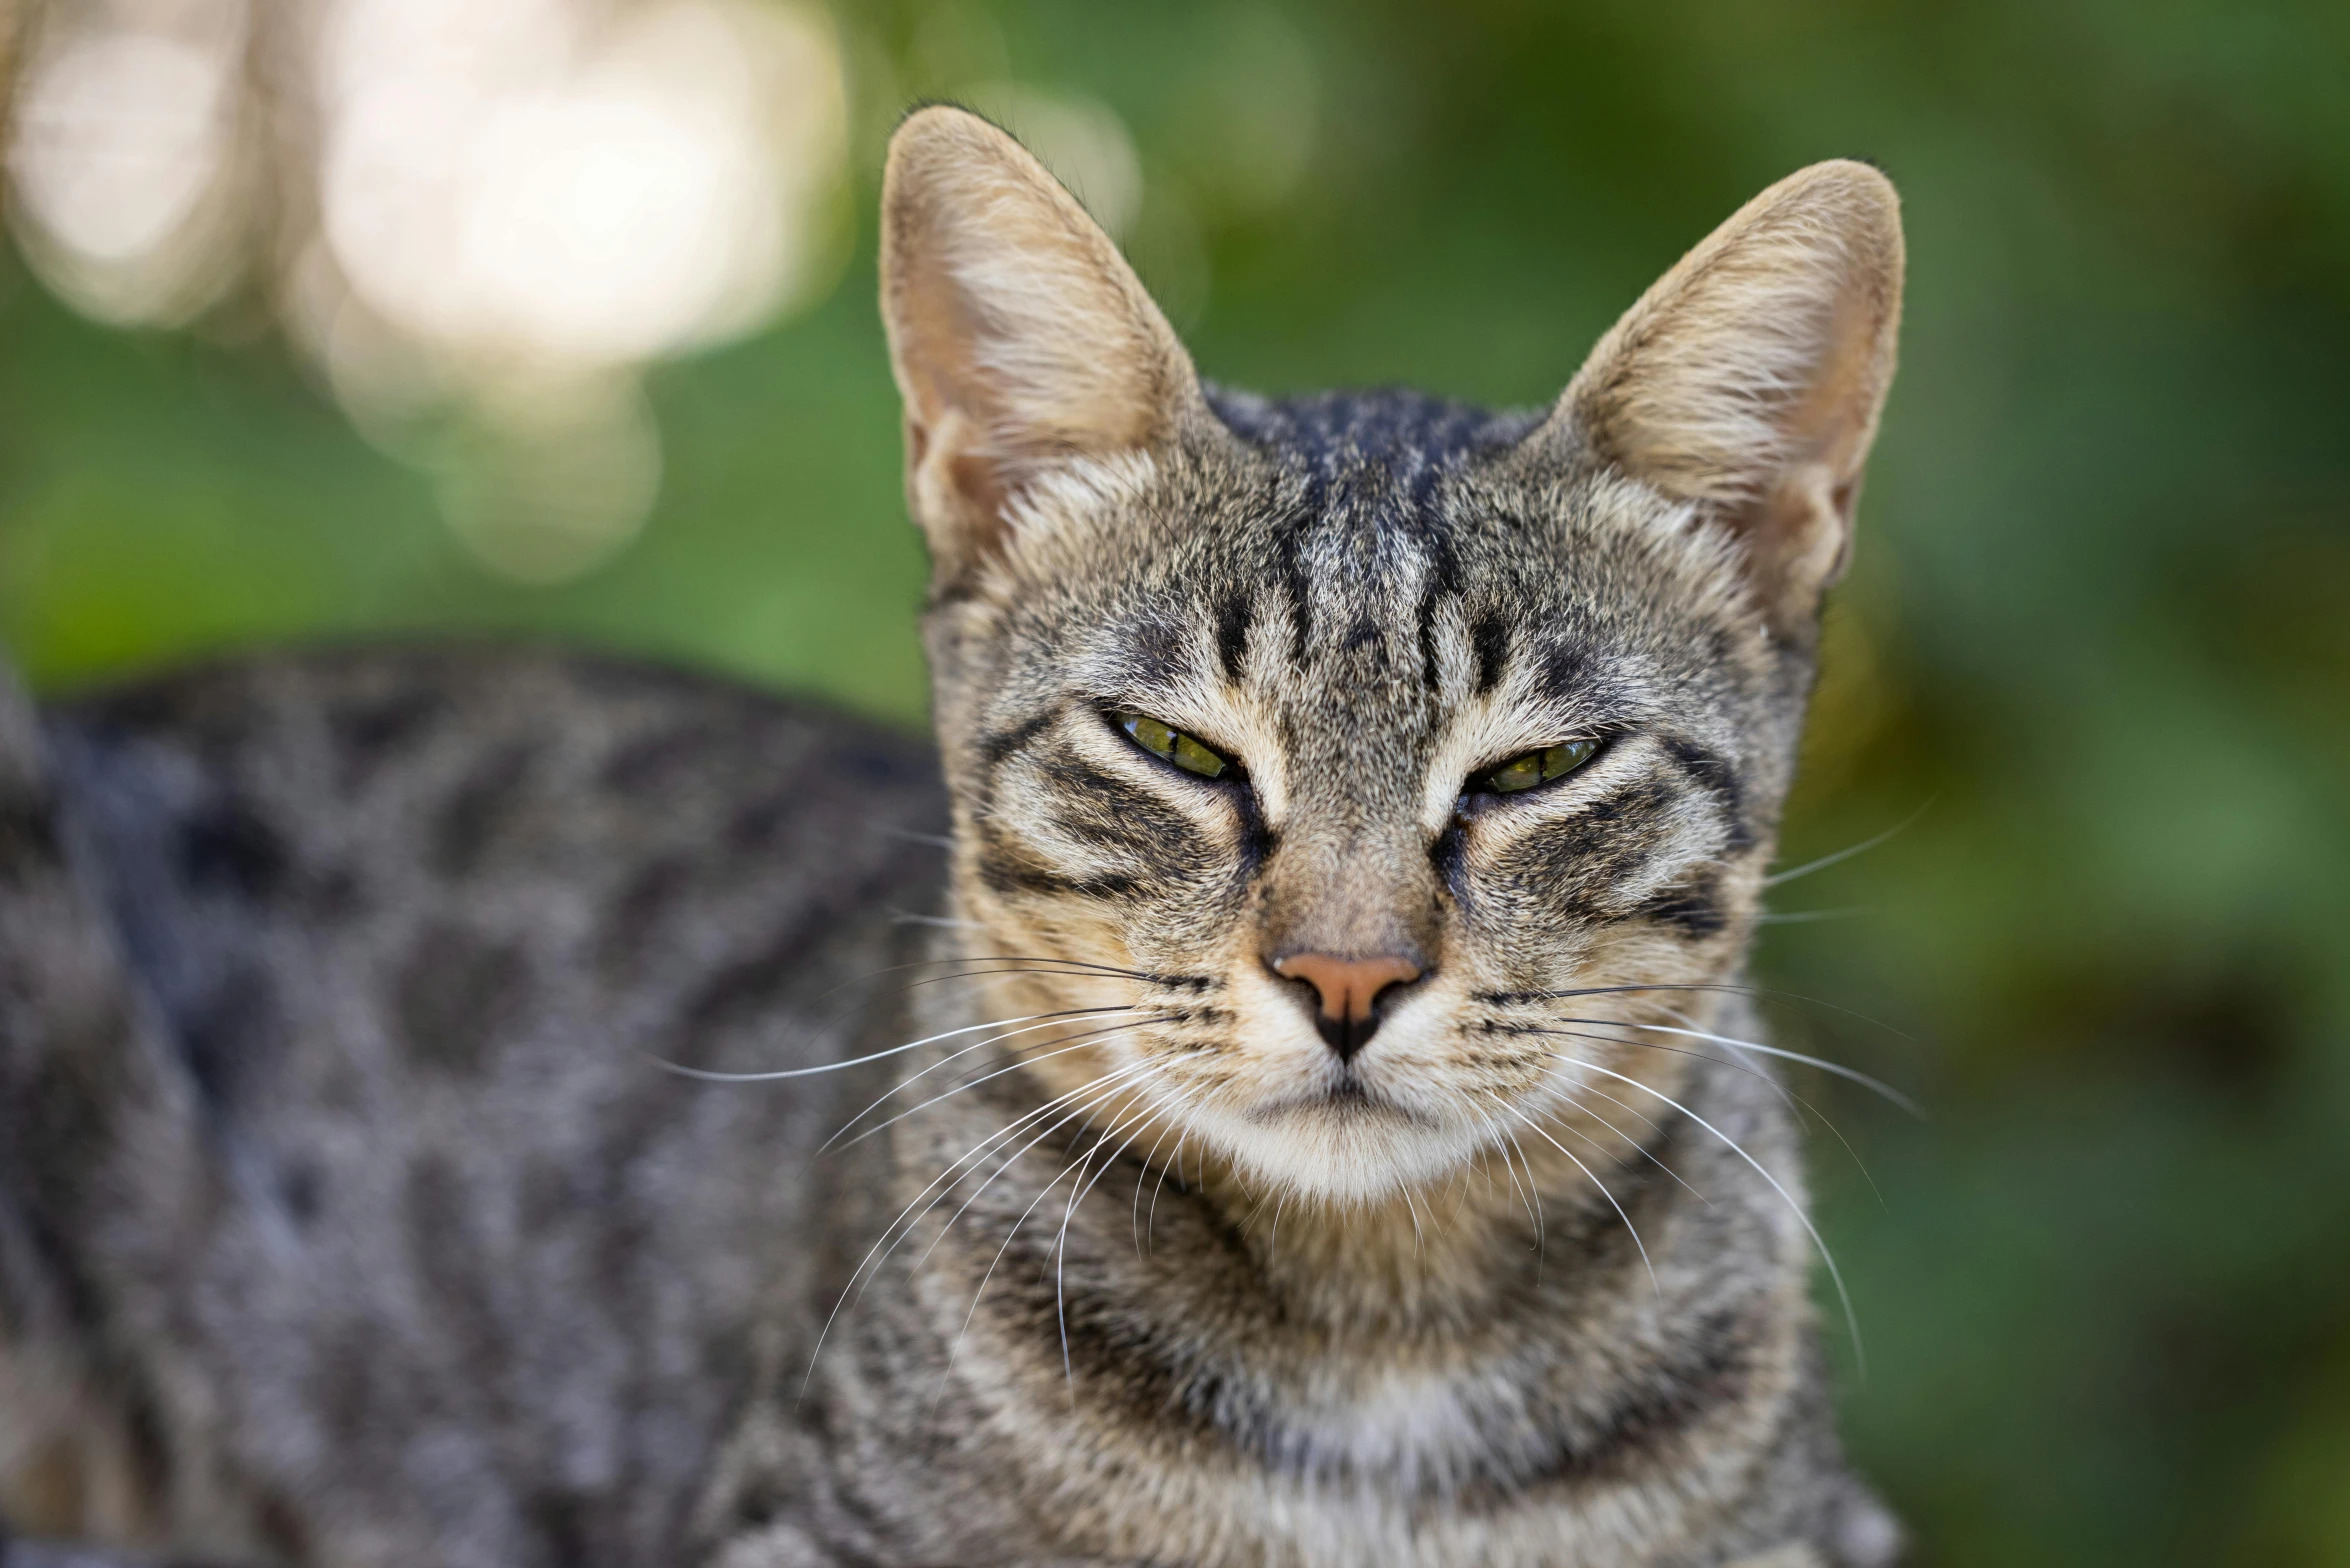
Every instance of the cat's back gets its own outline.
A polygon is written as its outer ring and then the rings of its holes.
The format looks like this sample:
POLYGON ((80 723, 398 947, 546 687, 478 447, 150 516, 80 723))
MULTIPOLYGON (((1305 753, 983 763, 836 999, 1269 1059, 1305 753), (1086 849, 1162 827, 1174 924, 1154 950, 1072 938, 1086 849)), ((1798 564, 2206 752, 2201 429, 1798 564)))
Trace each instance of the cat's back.
POLYGON ((911 949, 898 914, 932 907, 944 814, 930 754, 916 743, 846 718, 686 675, 545 654, 472 651, 309 655, 223 666, 69 703, 44 714, 42 729, 69 862, 123 969, 133 1025, 128 1074, 154 1086, 137 1120, 93 1108, 94 1125, 138 1129, 53 1151, 88 1168, 24 1173, 27 1207, 103 1191, 106 1214, 33 1213, 19 1229, 71 1238, 80 1255, 39 1265, 120 1365, 105 1396, 139 1410, 180 1473, 148 1477, 170 1512, 221 1513, 216 1529, 288 1557, 494 1563, 659 1561, 749 1365, 753 1314, 805 1289, 810 1223, 844 1168, 811 1157, 864 1074, 724 1087, 669 1073, 659 1063, 740 1071, 806 1068, 868 1046, 911 949))
POLYGON ((681 672, 552 653, 461 649, 338 652, 221 665, 63 704, 43 716, 52 769, 131 961, 174 1026, 204 1087, 233 1102, 239 1079, 266 1078, 288 1014, 313 1001, 361 1006, 382 1031, 383 1065, 412 1078, 431 1072, 490 1094, 516 1061, 557 1047, 570 1029, 622 1030, 657 1057, 703 1067, 744 1043, 773 1054, 771 1004, 797 995, 840 945, 869 940, 892 908, 926 910, 946 817, 929 748, 851 717, 681 672))

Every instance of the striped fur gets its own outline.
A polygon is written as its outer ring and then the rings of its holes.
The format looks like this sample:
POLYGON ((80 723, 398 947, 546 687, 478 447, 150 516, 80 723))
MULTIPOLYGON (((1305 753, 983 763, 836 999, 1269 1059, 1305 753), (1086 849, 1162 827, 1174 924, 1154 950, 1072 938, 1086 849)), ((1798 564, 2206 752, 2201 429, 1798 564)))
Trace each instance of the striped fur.
MULTIPOLYGON (((902 1125, 894 1195, 924 1266, 884 1302, 867 1295, 813 1373, 811 1400, 859 1414, 858 1466, 825 1468, 877 1560, 928 1561, 973 1548, 1166 1563, 1882 1563, 1898 1533, 1842 1468, 1827 1426, 1805 1284, 1809 1255, 1790 1122, 1758 1060, 1714 1041, 1759 1037, 1738 985, 1810 687, 1818 598, 1845 558, 1854 494, 1891 365, 1901 258, 1889 187, 1869 169, 1827 164, 1768 192, 1650 291, 1550 411, 1499 415, 1398 391, 1271 402, 1199 382, 1140 287, 1067 196, 1008 137, 956 110, 925 110, 899 131, 885 201, 884 305, 909 419, 909 495, 939 565, 928 635, 956 846, 943 954, 990 973, 927 1014, 925 1031, 1107 1008, 980 1054, 994 1073, 902 1125), (1409 952, 1424 961, 1358 1057, 1329 1051, 1272 952, 1409 952), (1465 789, 1488 766, 1571 736, 1602 743, 1580 771, 1518 798, 1465 789), (1140 711, 1194 736, 1240 766, 1208 781, 1145 754, 1109 719, 1140 711), (928 1464, 956 1477, 943 1505, 905 1508, 895 1478, 928 1464), (970 1161, 1002 1127, 1041 1131, 970 1161)), ((782 1452, 808 1419, 777 1410, 754 1442, 782 1452)), ((752 1540, 729 1563, 791 1561, 752 1540)))
POLYGON ((1890 187, 1869 169, 1822 164, 1765 192, 1643 297, 1549 410, 1499 415, 1397 391, 1272 402, 1207 384, 1092 220, 1016 143, 969 114, 935 108, 900 128, 885 189, 883 304, 908 421, 908 497, 937 567, 927 624, 941 767, 864 727, 697 681, 535 655, 383 654, 254 661, 34 715, 0 690, 0 1512, 77 1547, 0 1544, 0 1564, 499 1565, 1044 1565, 1880 1568, 1899 1532, 1839 1456, 1818 1352, 1796 1128, 1763 1056, 1742 968, 1810 688, 1818 599, 1838 570, 1893 354, 1901 244, 1890 187), (1342 1059, 1273 953, 1415 955, 1366 1046, 1342 1059), (1210 780, 1147 754, 1114 721, 1136 711, 1187 732, 1237 764, 1210 780), (1581 768, 1518 795, 1473 786, 1496 763, 1572 739, 1598 743, 1581 768), (783 1072, 784 1082, 692 1082, 689 1071, 783 1072))

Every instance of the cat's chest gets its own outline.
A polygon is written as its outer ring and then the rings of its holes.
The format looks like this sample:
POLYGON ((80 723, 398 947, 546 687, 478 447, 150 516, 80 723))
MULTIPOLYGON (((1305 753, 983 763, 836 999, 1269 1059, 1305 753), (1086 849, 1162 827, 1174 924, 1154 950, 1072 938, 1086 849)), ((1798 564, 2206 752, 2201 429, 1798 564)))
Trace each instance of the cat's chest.
MULTIPOLYGON (((1624 1522, 1669 1520, 1679 1512, 1663 1472, 1633 1461, 1603 1476, 1590 1463, 1606 1417, 1558 1397, 1558 1368, 1515 1348, 1434 1368, 1365 1369, 1372 1347, 1268 1375, 1237 1365, 1195 1371, 1183 1387, 1143 1380, 1074 1389, 1055 1367, 1032 1379, 990 1357, 984 1339, 964 1341, 956 1389, 898 1440, 934 1476, 944 1453, 974 1491, 1012 1504, 996 1519, 971 1509, 940 1515, 934 1496, 899 1493, 911 1538, 973 1542, 1001 1531, 1008 1550, 1051 1549, 1074 1560, 1222 1565, 1555 1564, 1562 1541, 1578 1541, 1577 1563, 1651 1562, 1657 1532, 1624 1522)), ((832 1442, 818 1464, 870 1461, 870 1447, 832 1442)), ((829 1491, 855 1493, 872 1472, 836 1473, 829 1491)), ((822 1422, 832 1437, 857 1418, 844 1409, 822 1422)), ((850 1405, 884 1404, 869 1388, 850 1405)))

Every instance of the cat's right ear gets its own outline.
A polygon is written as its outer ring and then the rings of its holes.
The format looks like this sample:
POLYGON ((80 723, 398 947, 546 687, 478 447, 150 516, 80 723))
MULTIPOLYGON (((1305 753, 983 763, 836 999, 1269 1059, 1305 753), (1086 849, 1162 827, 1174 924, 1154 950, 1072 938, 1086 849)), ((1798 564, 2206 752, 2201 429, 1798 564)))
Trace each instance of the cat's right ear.
POLYGON ((940 105, 910 115, 891 139, 884 182, 880 267, 882 308, 905 414, 908 505, 928 538, 939 582, 953 582, 1005 544, 1025 489, 1056 468, 1149 451, 1202 401, 1193 367, 1173 331, 1105 232, 1047 170, 1008 134, 970 112, 940 105))

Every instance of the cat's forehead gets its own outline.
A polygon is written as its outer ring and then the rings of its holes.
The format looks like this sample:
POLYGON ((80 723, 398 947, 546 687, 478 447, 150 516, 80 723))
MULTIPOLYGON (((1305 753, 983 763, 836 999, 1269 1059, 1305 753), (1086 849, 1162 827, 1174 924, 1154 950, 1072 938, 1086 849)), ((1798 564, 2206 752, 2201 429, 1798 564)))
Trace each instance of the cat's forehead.
POLYGON ((1163 522, 1176 546, 1148 587, 1213 604, 1226 645, 1239 635, 1239 623, 1278 607, 1300 662, 1403 642, 1428 645, 1432 622, 1499 615, 1518 626, 1607 614, 1609 598, 1657 600, 1644 562, 1620 559, 1618 546, 1653 534, 1649 495, 1601 495, 1589 483, 1528 483, 1529 467, 1549 481, 1570 477, 1550 459, 1526 465, 1513 454, 1547 416, 1545 411, 1495 411, 1405 390, 1324 393, 1280 402, 1218 389, 1210 404, 1247 453, 1240 471, 1210 465, 1206 519, 1181 504, 1163 522))
POLYGON ((1361 617, 1382 615, 1437 588, 1457 595, 1502 553, 1482 539, 1475 503, 1464 504, 1460 476, 1513 447, 1541 418, 1540 413, 1501 413, 1400 389, 1334 393, 1277 401, 1215 389, 1210 403, 1227 428, 1244 442, 1256 473, 1237 515, 1229 510, 1207 550, 1229 590, 1279 587, 1309 620, 1318 607, 1331 622, 1324 631, 1363 642, 1361 617))
POLYGON ((1526 444, 1545 412, 1496 412, 1411 392, 1327 393, 1282 402, 1216 389, 1210 402, 1225 434, 1067 491, 1069 516, 1119 519, 1071 528, 1089 545, 1033 576, 1007 602, 1036 668, 1162 712, 1199 717, 1242 697, 1284 718, 1283 733, 1435 734, 1459 703, 1515 712, 1540 729, 1637 709, 1662 679, 1685 683, 1721 658, 1721 630, 1749 619, 1728 589, 1737 576, 1723 554, 1692 535, 1679 508, 1645 487, 1526 444))
POLYGON ((1204 387, 1211 408, 1231 431, 1279 463, 1325 478, 1364 468, 1386 471, 1406 487, 1427 481, 1465 458, 1491 453, 1515 444, 1544 418, 1542 411, 1495 411, 1402 388, 1327 392, 1276 401, 1225 387, 1204 387))
POLYGON ((1721 563, 1678 561, 1651 511, 1671 508, 1643 489, 1520 459, 1518 449, 1543 413, 1499 413, 1405 391, 1325 394, 1279 402, 1219 391, 1212 406, 1239 444, 1207 446, 1130 493, 1150 532, 1101 535, 1108 543, 1025 615, 1065 670, 1175 711, 1206 712, 1237 692, 1293 715, 1289 731, 1374 729, 1387 736, 1437 729, 1443 712, 1464 701, 1542 710, 1552 723, 1623 696, 1616 669, 1627 657, 1647 671, 1708 657, 1701 653, 1721 563))

